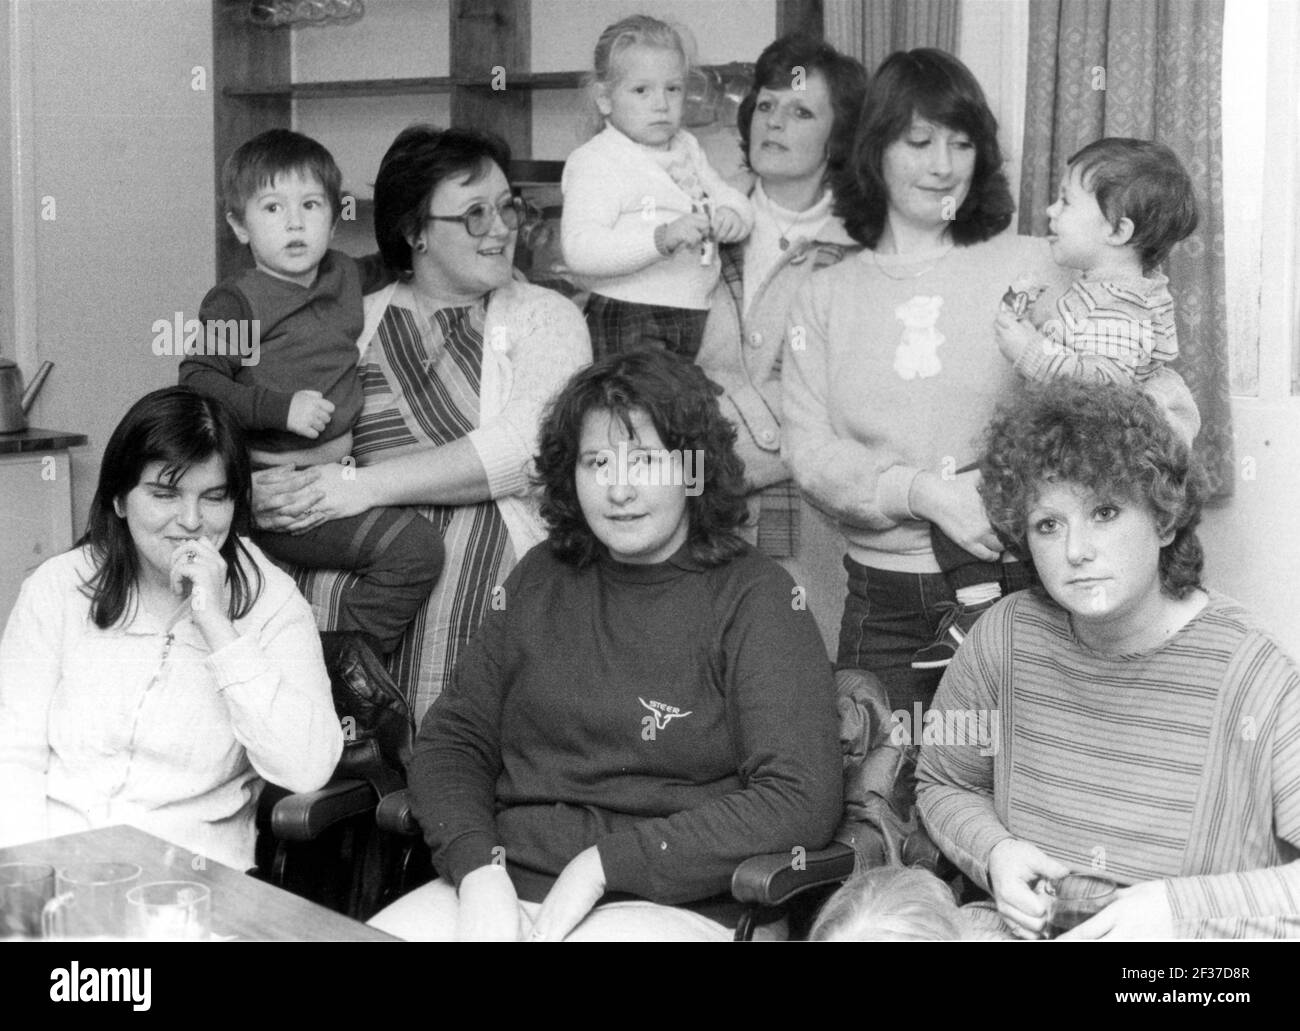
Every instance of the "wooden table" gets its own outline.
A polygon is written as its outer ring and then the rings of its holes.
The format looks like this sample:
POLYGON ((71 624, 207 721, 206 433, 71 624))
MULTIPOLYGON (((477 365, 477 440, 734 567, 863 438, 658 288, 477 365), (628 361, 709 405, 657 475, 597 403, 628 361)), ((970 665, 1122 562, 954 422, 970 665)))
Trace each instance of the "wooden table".
POLYGON ((209 886, 212 899, 212 934, 216 940, 300 941, 393 941, 398 940, 380 931, 145 832, 130 826, 118 825, 0 849, 0 862, 46 863, 57 869, 75 862, 118 861, 135 863, 143 869, 140 883, 161 880, 191 880, 209 886))

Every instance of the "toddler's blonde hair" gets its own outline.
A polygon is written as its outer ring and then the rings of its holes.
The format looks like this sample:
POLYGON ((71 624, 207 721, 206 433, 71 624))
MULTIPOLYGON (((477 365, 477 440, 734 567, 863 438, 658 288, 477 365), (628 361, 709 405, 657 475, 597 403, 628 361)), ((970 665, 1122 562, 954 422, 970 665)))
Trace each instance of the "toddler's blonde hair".
POLYGON ((968 936, 966 922, 947 885, 926 869, 886 866, 855 873, 832 895, 819 914, 808 936, 808 941, 956 941, 968 936))
POLYGON ((604 119, 595 104, 600 91, 618 83, 621 73, 618 63, 619 55, 636 46, 644 46, 675 51, 682 57, 684 75, 688 75, 694 63, 694 46, 688 30, 649 16, 637 14, 629 16, 606 27, 598 39, 593 56, 593 66, 584 79, 588 94, 588 109, 586 116, 588 135, 596 135, 604 126, 604 119))

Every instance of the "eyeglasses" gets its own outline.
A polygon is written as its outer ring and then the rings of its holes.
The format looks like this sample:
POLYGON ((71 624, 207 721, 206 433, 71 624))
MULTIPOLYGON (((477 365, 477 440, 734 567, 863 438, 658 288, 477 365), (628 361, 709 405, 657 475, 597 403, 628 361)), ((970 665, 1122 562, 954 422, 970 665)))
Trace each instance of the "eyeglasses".
POLYGON ((527 213, 527 204, 521 198, 512 198, 501 205, 493 205, 480 202, 475 204, 460 215, 427 215, 426 220, 461 222, 471 237, 483 237, 489 234, 492 228, 495 216, 499 215, 508 230, 516 230, 524 220, 527 213))

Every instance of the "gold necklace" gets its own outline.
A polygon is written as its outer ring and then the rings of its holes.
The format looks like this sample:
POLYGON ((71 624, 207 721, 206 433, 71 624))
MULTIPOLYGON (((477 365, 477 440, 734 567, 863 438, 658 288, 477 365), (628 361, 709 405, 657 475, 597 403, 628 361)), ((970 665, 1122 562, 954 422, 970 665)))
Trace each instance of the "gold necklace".
POLYGON ((919 278, 933 270, 953 249, 956 244, 950 243, 939 255, 918 271, 904 275, 897 275, 890 271, 880 260, 879 252, 873 249, 872 253, 874 262, 879 271, 888 278, 898 281, 905 281, 919 278))

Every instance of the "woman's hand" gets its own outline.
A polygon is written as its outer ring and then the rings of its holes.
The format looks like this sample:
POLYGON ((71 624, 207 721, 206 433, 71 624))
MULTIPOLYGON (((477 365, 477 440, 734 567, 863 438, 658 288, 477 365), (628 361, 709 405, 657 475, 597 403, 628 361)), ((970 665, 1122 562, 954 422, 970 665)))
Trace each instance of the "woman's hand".
POLYGON ((345 518, 363 513, 374 506, 354 463, 350 462, 312 466, 319 476, 313 484, 316 494, 316 502, 297 519, 287 524, 285 530, 291 533, 301 533, 327 521, 345 518))
POLYGON ((1063 877, 1070 872, 1069 866, 1049 856, 1031 842, 1010 838, 999 842, 990 853, 988 864, 989 883, 999 912, 1017 937, 1033 940, 1042 936, 1048 914, 1047 904, 1042 894, 1035 889, 1039 881, 1063 877))
POLYGON ((1165 881, 1147 881, 1119 890, 1114 902, 1092 917, 1061 936, 1056 940, 1149 940, 1173 937, 1173 920, 1165 881))
POLYGON ((238 636, 226 613, 224 592, 227 576, 227 563, 213 543, 206 538, 200 538, 180 544, 172 553, 170 569, 170 585, 173 592, 184 598, 187 589, 192 618, 199 628, 211 650, 215 651, 229 643, 238 636))
POLYGON ((517 895, 505 866, 496 864, 489 864, 470 872, 462 878, 458 891, 458 910, 456 936, 458 941, 520 941, 520 912, 517 895))
POLYGON ((605 875, 597 847, 591 846, 580 853, 567 864, 545 899, 535 921, 530 941, 562 941, 588 915, 605 891, 605 875))
POLYGON ((252 475, 252 504, 255 523, 259 529, 276 532, 285 532, 290 526, 299 522, 323 497, 323 492, 315 485, 321 478, 320 467, 313 467, 299 471, 290 466, 278 466, 257 471, 252 475))
POLYGON ((727 207, 720 207, 714 213, 711 224, 712 231, 715 239, 721 243, 734 243, 746 237, 746 230, 744 222, 740 215, 732 209, 727 207))
POLYGON ((993 562, 999 559, 1003 546, 989 523, 978 492, 979 473, 973 470, 948 479, 927 471, 920 472, 913 482, 909 502, 913 514, 937 525, 953 542, 983 561, 993 562))

